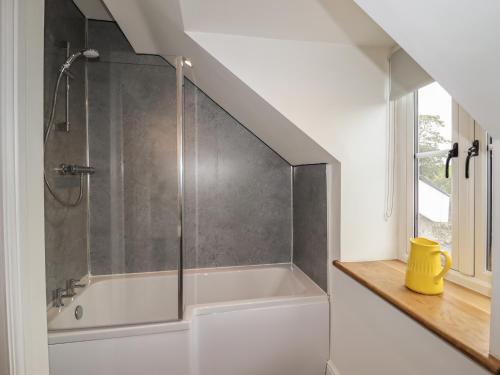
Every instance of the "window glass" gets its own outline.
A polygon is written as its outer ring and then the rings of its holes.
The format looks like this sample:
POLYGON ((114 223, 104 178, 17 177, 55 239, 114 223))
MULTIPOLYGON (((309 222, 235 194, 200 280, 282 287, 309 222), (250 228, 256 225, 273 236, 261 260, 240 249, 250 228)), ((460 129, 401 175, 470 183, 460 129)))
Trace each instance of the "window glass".
POLYGON ((447 150, 451 148, 452 134, 452 97, 437 83, 435 82, 418 90, 418 152, 422 152, 440 150, 447 150))
POLYGON ((452 146, 452 97, 437 83, 433 83, 418 90, 417 109, 416 143, 414 148, 418 151, 415 156, 416 190, 417 190, 415 206, 417 217, 415 228, 416 235, 434 240, 440 243, 443 249, 452 250, 452 225, 451 204, 452 190, 451 167, 449 179, 445 177, 445 164, 448 151, 452 146))

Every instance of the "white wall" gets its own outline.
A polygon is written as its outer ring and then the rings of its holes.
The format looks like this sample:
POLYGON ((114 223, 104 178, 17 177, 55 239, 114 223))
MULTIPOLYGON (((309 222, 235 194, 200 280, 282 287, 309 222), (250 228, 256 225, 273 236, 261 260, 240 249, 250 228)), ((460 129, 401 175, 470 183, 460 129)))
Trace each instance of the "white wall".
POLYGON ((363 286, 336 268, 333 272, 332 323, 335 334, 332 341, 332 361, 339 375, 354 375, 373 374, 396 375, 448 374, 459 375, 485 375, 490 373, 460 352, 363 286))
POLYGON ((346 260, 362 260, 392 258, 396 256, 396 218, 386 222, 383 215, 384 211, 386 156, 386 117, 385 94, 387 75, 386 59, 389 51, 385 48, 360 48, 353 45, 257 38, 208 33, 190 32, 191 37, 245 83, 341 163, 341 259, 346 260))

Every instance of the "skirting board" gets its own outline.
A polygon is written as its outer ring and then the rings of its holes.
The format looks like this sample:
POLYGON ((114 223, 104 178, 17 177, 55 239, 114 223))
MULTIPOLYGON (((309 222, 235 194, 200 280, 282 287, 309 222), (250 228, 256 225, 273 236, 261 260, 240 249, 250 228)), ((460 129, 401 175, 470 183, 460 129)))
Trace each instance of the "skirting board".
POLYGON ((340 375, 339 371, 337 369, 331 360, 330 360, 327 362, 326 375, 340 375))

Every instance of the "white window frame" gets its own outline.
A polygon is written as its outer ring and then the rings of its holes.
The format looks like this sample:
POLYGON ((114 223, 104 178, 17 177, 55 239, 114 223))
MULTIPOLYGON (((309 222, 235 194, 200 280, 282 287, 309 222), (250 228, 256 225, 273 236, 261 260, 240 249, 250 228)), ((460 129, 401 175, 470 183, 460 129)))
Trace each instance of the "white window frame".
MULTIPOLYGON (((453 102, 453 113, 452 117, 454 133, 453 138, 459 145, 459 158, 452 159, 453 170, 460 172, 455 174, 453 184, 453 192, 461 189, 460 201, 457 193, 452 196, 452 204, 459 209, 453 211, 452 224, 454 241, 459 241, 458 248, 454 261, 457 265, 457 270, 450 270, 446 277, 449 280, 485 295, 491 296, 491 285, 492 273, 486 270, 487 216, 487 160, 488 154, 487 143, 487 135, 457 103, 453 102), (470 139, 480 139, 480 151, 478 156, 471 159, 471 173, 474 177, 472 184, 465 180, 463 171, 465 158, 471 143, 470 139), (459 231, 460 227, 471 229, 459 231), (466 126, 457 126, 458 122, 466 126), (466 212, 463 216, 459 212, 466 212)), ((414 148, 416 116, 416 93, 411 93, 391 103, 391 115, 395 123, 396 135, 398 142, 397 152, 398 166, 398 211, 400 219, 398 230, 398 237, 399 259, 406 262, 408 257, 409 247, 408 239, 414 237, 415 229, 415 207, 414 148)))

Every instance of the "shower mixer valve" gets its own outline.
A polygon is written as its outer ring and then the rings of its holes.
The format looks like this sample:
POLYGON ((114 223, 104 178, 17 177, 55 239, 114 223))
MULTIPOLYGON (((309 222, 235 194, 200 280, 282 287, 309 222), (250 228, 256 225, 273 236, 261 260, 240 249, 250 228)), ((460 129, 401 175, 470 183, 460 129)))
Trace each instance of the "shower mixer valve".
POLYGON ((59 167, 54 169, 61 175, 83 175, 85 174, 90 175, 95 173, 95 168, 90 166, 71 165, 62 163, 59 167))

